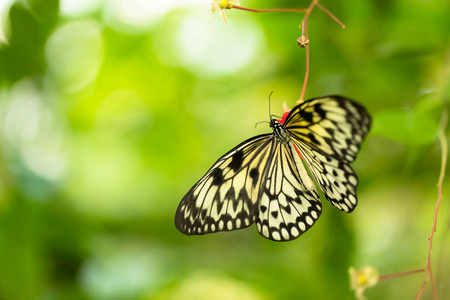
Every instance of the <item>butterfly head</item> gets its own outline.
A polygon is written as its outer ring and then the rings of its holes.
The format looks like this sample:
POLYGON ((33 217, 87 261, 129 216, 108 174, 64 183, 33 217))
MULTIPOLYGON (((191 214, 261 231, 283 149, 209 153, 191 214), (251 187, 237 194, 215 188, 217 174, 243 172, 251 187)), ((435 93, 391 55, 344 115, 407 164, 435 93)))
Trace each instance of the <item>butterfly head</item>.
POLYGON ((283 142, 288 142, 290 138, 289 136, 283 127, 283 123, 282 125, 278 120, 274 119, 271 118, 270 124, 269 124, 270 126, 273 130, 275 135, 283 142))

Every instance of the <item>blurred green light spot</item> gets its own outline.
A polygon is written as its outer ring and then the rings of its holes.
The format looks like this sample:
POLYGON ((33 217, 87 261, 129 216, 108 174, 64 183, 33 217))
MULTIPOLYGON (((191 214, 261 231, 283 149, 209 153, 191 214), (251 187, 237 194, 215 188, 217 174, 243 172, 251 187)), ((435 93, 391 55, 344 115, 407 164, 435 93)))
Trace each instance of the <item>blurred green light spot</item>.
POLYGON ((100 26, 95 21, 89 20, 87 21, 77 21, 66 24, 58 28, 52 35, 46 45, 45 54, 49 69, 49 74, 52 80, 63 90, 71 93, 76 92, 84 88, 95 79, 103 59, 103 44, 100 26))

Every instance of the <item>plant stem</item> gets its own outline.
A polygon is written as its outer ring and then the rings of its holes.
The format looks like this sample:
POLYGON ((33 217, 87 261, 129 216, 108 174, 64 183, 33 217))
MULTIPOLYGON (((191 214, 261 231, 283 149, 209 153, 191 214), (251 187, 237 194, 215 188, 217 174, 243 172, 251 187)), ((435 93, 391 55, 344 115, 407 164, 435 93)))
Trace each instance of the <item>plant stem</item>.
MULTIPOLYGON (((314 8, 314 7, 318 7, 332 18, 336 22, 343 28, 346 26, 336 18, 332 13, 319 3, 319 0, 312 0, 310 4, 307 9, 273 8, 275 9, 252 9, 234 5, 231 7, 233 8, 241 10, 259 13, 262 12, 295 12, 306 13, 301 23, 302 31, 302 36, 306 36, 309 41, 308 26, 308 20, 309 16, 314 8)), ((306 48, 306 60, 305 75, 302 88, 301 94, 299 100, 297 101, 297 105, 303 102, 304 97, 307 85, 309 74, 309 59, 310 51, 308 45, 306 48)))
POLYGON ((409 275, 417 273, 423 272, 426 270, 424 268, 420 269, 411 271, 397 273, 381 276, 379 277, 379 281, 389 280, 392 279, 409 275))
POLYGON ((326 13, 335 21, 343 28, 345 28, 345 25, 339 20, 328 10, 320 4, 318 3, 317 2, 316 6, 323 10, 326 13))
POLYGON ((429 277, 433 288, 434 298, 438 300, 437 292, 434 280, 432 275, 431 262, 432 243, 437 224, 437 218, 441 201, 443 197, 443 181, 444 181, 447 159, 448 146, 445 132, 447 124, 448 118, 448 111, 446 106, 442 115, 441 119, 438 133, 441 146, 441 166, 439 178, 438 183, 438 198, 436 204, 433 221, 432 231, 429 238, 429 247, 427 260, 425 268, 425 277, 417 296, 416 300, 420 299, 424 289, 429 277))
POLYGON ((256 13, 263 12, 298 12, 302 13, 306 12, 306 9, 287 9, 283 8, 267 9, 252 9, 239 6, 235 5, 233 5, 232 8, 248 11, 253 12, 258 12, 256 13))
MULTIPOLYGON (((309 74, 309 51, 310 53, 309 47, 310 49, 309 44, 306 48, 306 60, 305 75, 302 89, 300 97, 296 104, 298 105, 299 104, 303 102, 304 96, 306 90, 309 74)), ((309 39, 308 27, 307 20, 304 19, 302 23, 304 23, 302 26, 302 34, 303 36, 306 32, 306 38, 309 39)))
MULTIPOLYGON (((301 24, 302 30, 302 34, 303 36, 304 34, 309 41, 308 24, 308 19, 313 9, 318 3, 319 0, 312 0, 306 12, 301 24)), ((302 89, 300 97, 296 104, 298 105, 299 104, 303 102, 304 97, 307 85, 309 74, 309 44, 306 48, 306 62, 305 75, 302 89)))

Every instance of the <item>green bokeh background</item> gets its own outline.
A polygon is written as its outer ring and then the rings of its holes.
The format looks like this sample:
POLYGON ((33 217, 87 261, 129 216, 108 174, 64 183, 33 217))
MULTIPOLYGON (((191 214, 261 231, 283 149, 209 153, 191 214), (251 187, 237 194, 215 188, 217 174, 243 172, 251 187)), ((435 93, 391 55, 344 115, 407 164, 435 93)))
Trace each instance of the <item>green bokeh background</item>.
MULTIPOLYGON (((325 202, 321 218, 306 234, 291 242, 277 243, 262 238, 253 227, 240 231, 189 237, 178 232, 172 222, 179 201, 219 156, 250 136, 271 131, 265 123, 255 128, 256 122, 268 120, 268 96, 272 90, 271 113, 281 115, 284 100, 292 108, 300 94, 305 68, 305 50, 296 46, 302 14, 290 13, 257 14, 235 10, 227 11, 228 25, 210 11, 210 1, 40 0, 6 1, 1 2, 0 61, 0 299, 355 299, 349 288, 348 267, 372 265, 383 275, 422 268, 425 264, 436 199, 441 152, 437 137, 438 123, 449 97, 450 65, 450 8, 447 0, 322 1, 346 26, 344 30, 317 8, 309 18, 311 69, 306 98, 338 93, 363 103, 373 117, 373 127, 353 167, 360 177, 358 208, 351 214, 344 214, 325 202)), ((442 300, 449 295, 449 182, 446 178, 432 258, 437 289, 442 300)), ((369 299, 413 299, 421 286, 423 273, 383 282, 365 292, 369 299)), ((305 8, 310 1, 264 1, 242 1, 242 6, 254 8, 305 8)), ((431 286, 427 285, 422 299, 432 299, 431 286)))

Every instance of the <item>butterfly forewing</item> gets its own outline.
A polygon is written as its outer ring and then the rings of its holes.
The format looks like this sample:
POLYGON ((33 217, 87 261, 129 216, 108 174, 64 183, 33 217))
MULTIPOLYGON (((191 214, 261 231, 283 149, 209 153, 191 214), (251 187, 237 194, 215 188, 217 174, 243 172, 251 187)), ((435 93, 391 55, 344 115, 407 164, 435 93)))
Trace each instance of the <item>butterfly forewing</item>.
POLYGON ((309 145, 311 149, 343 161, 351 162, 355 159, 361 143, 364 137, 369 130, 371 121, 370 117, 364 108, 360 105, 348 99, 338 96, 328 96, 328 97, 312 99, 305 102, 293 108, 286 119, 284 125, 286 130, 298 140, 309 145))
POLYGON ((317 182, 328 200, 339 209, 350 213, 355 207, 357 203, 356 188, 358 183, 358 179, 354 171, 349 165, 355 158, 363 139, 370 127, 370 118, 365 109, 361 106, 347 99, 335 96, 313 99, 299 105, 290 112, 285 122, 285 127, 317 182))
POLYGON ((176 227, 182 232, 189 235, 210 233, 220 231, 228 231, 247 227, 255 221, 255 212, 260 191, 261 179, 265 173, 266 162, 270 160, 274 139, 272 134, 266 134, 249 139, 222 156, 188 193, 183 198, 177 210, 175 221, 176 227))

